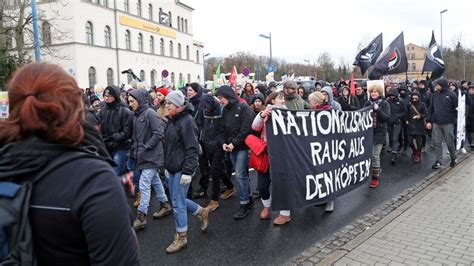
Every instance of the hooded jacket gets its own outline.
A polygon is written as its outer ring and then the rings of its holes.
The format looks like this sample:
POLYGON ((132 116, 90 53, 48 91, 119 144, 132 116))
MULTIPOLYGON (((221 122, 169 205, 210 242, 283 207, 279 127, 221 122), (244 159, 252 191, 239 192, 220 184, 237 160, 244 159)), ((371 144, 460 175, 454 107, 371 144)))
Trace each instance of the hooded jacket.
POLYGON ((420 99, 416 102, 411 101, 407 108, 407 112, 406 119, 408 125, 407 126, 407 134, 410 135, 424 135, 426 134, 425 125, 424 121, 425 121, 427 113, 427 109, 418 92, 415 91, 412 95, 417 95, 420 99), (414 119, 412 118, 418 115, 417 110, 421 115, 420 119, 414 119))
POLYGON ((55 166, 50 172, 34 184, 31 196, 29 219, 31 225, 35 254, 40 265, 138 265, 139 258, 137 240, 131 228, 132 216, 122 187, 116 175, 109 164, 90 152, 75 146, 47 143, 37 138, 31 138, 23 142, 7 144, 0 149, 0 181, 18 182, 24 178, 33 178, 46 166, 55 166), (80 159, 72 154, 82 154, 80 159))
POLYGON ((329 101, 328 101, 331 105, 334 110, 342 111, 342 107, 341 106, 338 102, 334 100, 333 91, 331 87, 330 86, 326 86, 321 89, 322 92, 326 92, 329 96, 329 101))
POLYGON ((203 125, 203 129, 201 135, 201 140, 203 144, 206 151, 213 152, 221 148, 221 140, 224 136, 223 127, 223 107, 221 107, 219 103, 212 95, 207 94, 202 96, 199 108, 203 111, 203 116, 204 120, 203 125))
POLYGON ((364 107, 372 106, 376 103, 378 104, 379 108, 373 111, 373 115, 375 116, 374 134, 373 144, 384 144, 386 140, 387 128, 387 123, 391 116, 391 112, 389 103, 382 96, 376 99, 369 98, 364 107))
POLYGON ((171 173, 183 172, 181 174, 193 175, 198 167, 199 148, 198 137, 198 129, 194 120, 190 114, 193 110, 189 104, 186 104, 183 111, 180 112, 169 118, 167 126, 165 130, 164 146, 165 162, 165 168, 171 173))
POLYGON ((344 111, 352 111, 359 110, 360 108, 359 102, 357 97, 351 95, 350 93, 350 91, 348 96, 344 96, 344 90, 348 90, 346 86, 345 88, 341 89, 343 90, 341 94, 338 99, 338 101, 341 106, 341 110, 344 111))
POLYGON ((241 103, 230 86, 220 86, 216 92, 216 96, 221 96, 225 98, 229 101, 228 105, 224 107, 224 117, 223 130, 224 134, 220 144, 234 144, 234 151, 238 151, 248 149, 245 143, 245 139, 250 132, 254 116, 254 113, 250 107, 245 103, 241 103))
POLYGON ((429 107, 427 120, 428 122, 442 125, 453 124, 456 122, 457 111, 456 110, 458 103, 457 95, 448 89, 448 83, 446 79, 440 79, 435 82, 441 86, 441 91, 435 92, 432 96, 432 103, 429 107))
POLYGON ((132 134, 132 126, 133 116, 131 111, 121 103, 119 89, 114 86, 108 86, 105 91, 108 91, 115 99, 114 103, 106 104, 101 110, 98 115, 100 126, 101 124, 101 133, 108 151, 112 154, 114 152, 118 150, 128 150, 130 147, 130 141, 132 134))
POLYGON ((392 88, 387 95, 388 96, 388 100, 387 100, 390 106, 390 111, 391 115, 389 121, 388 119, 388 124, 391 125, 398 124, 402 123, 402 120, 406 117, 407 111, 407 107, 405 101, 401 99, 398 95, 399 94, 397 89, 396 88, 392 88), (393 99, 389 96, 395 96, 397 97, 393 99))
POLYGON ((132 155, 137 161, 137 170, 150 169, 157 168, 163 166, 164 162, 163 145, 162 141, 164 136, 164 125, 153 109, 149 107, 148 100, 149 99, 147 90, 142 89, 137 89, 130 93, 130 96, 136 99, 139 105, 137 109, 134 112, 132 145, 132 155))

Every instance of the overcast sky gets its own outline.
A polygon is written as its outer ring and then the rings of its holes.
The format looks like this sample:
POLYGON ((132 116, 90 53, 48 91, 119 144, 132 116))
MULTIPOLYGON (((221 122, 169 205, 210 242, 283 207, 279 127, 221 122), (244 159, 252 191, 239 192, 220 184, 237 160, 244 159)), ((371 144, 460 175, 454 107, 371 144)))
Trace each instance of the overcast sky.
POLYGON ((358 42, 368 43, 382 31, 384 48, 402 31, 404 32, 405 44, 412 43, 419 45, 428 45, 433 29, 439 45, 441 41, 440 30, 440 10, 449 9, 443 16, 443 46, 451 45, 453 39, 461 35, 463 46, 474 49, 474 0, 399 0, 395 1, 381 0, 359 0, 349 1, 335 0, 323 1, 299 0, 283 1, 261 0, 222 0, 218 1, 204 0, 181 0, 194 8, 193 17, 194 38, 204 43, 204 52, 216 56, 226 56, 239 51, 250 52, 259 55, 269 55, 269 41, 257 35, 272 33, 273 56, 290 62, 301 63, 310 58, 312 64, 319 54, 328 51, 337 65, 342 59, 351 64, 356 54, 358 42))

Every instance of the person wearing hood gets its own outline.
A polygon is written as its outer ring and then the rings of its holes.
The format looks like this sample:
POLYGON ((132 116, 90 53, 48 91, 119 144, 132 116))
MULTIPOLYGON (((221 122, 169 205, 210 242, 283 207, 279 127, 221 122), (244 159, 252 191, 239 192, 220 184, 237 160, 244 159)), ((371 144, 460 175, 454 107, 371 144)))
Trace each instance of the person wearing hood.
MULTIPOLYGON (((402 152, 405 156, 409 146, 408 139, 407 126, 405 118, 404 117, 404 121, 402 124, 402 130, 400 140, 400 148, 404 148, 402 152)), ((398 89, 400 99, 402 99, 407 107, 408 110, 408 104, 409 106, 411 100, 410 98, 410 94, 406 85, 401 85, 398 89)))
POLYGON ((411 99, 410 94, 406 85, 401 85, 398 90, 399 92, 399 97, 408 105, 410 103, 411 99))
POLYGON ((244 90, 241 95, 241 98, 245 100, 249 106, 252 105, 255 95, 254 87, 252 83, 248 82, 247 82, 244 87, 244 90))
POLYGON ((250 132, 254 116, 254 113, 250 107, 245 103, 241 103, 238 99, 231 87, 225 85, 218 88, 216 92, 216 96, 219 100, 220 104, 224 106, 223 137, 221 140, 222 149, 229 154, 230 158, 235 169, 236 178, 238 182, 240 204, 240 208, 234 215, 234 219, 244 219, 248 214, 253 202, 251 201, 250 188, 248 169, 248 164, 249 150, 244 141, 250 132))
POLYGON ((285 95, 285 104, 289 110, 299 110, 308 109, 308 107, 305 101, 297 94, 297 90, 298 86, 296 82, 291 80, 288 80, 284 82, 283 87, 283 91, 285 95))
POLYGON ((232 182, 229 176, 226 175, 224 171, 224 158, 225 154, 221 146, 221 140, 223 137, 223 107, 220 105, 218 99, 211 95, 207 94, 201 97, 200 105, 199 107, 203 112, 204 119, 203 128, 201 135, 201 140, 207 156, 209 163, 210 170, 209 173, 212 180, 212 189, 211 200, 207 207, 212 211, 213 211, 219 207, 220 185, 220 181, 222 180, 226 188, 227 193, 231 195, 237 191, 232 182))
POLYGON ((99 98, 95 95, 94 95, 90 97, 90 110, 96 115, 98 115, 102 107, 102 104, 99 98))
POLYGON ((442 142, 444 138, 449 151, 451 159, 450 164, 452 168, 456 165, 455 142, 454 129, 454 125, 456 121, 458 102, 457 95, 448 89, 448 83, 446 79, 442 78, 435 81, 435 92, 432 96, 432 103, 428 109, 427 126, 428 129, 432 129, 432 138, 433 138, 436 160, 432 166, 433 169, 437 169, 441 167, 442 163, 442 142))
POLYGON ((326 97, 326 101, 331 105, 334 110, 342 111, 342 107, 341 106, 338 102, 334 100, 334 96, 332 88, 330 86, 326 86, 321 89, 321 93, 326 97))
POLYGON ((372 114, 374 133, 373 140, 371 166, 372 177, 369 185, 371 188, 375 188, 379 185, 380 181, 381 166, 380 161, 380 155, 383 145, 385 144, 387 132, 387 123, 391 117, 391 113, 390 106, 383 96, 384 90, 382 86, 375 85, 371 85, 368 89, 370 96, 364 107, 372 106, 373 110, 372 114))
MULTIPOLYGON (((429 109, 431 105, 431 102, 432 94, 430 91, 430 86, 432 86, 432 83, 428 80, 421 80, 418 85, 418 91, 420 95, 420 100, 425 103, 426 108, 429 109)), ((427 129, 426 128, 427 134, 423 135, 422 140, 422 152, 425 152, 425 150, 427 139, 427 135, 431 136, 431 130, 427 129)))
POLYGON ((474 152, 474 84, 470 84, 468 88, 466 98, 467 117, 466 126, 466 132, 470 146, 471 153, 472 152, 474 152))
POLYGON ((200 230, 204 232, 208 229, 210 209, 202 207, 190 200, 186 198, 187 192, 193 176, 198 166, 199 149, 198 134, 198 129, 191 114, 192 110, 189 104, 185 102, 185 96, 179 91, 171 91, 166 98, 166 107, 168 111, 169 121, 166 128, 164 141, 165 167, 169 174, 168 181, 172 202, 174 219, 176 232, 174 241, 166 248, 166 253, 176 253, 187 246, 188 219, 187 214, 189 212, 200 218, 201 222, 200 230))
POLYGON ((251 107, 253 111, 254 111, 256 115, 260 112, 264 110, 265 110, 265 99, 264 95, 260 93, 256 93, 251 103, 251 107))
MULTIPOLYGON (((7 182, 1 186, 4 192, 12 188, 12 194, 18 191, 18 185, 32 179, 37 179, 32 186, 29 202, 28 224, 32 231, 23 235, 31 238, 34 248, 34 257, 38 265, 97 265, 139 265, 139 253, 138 242, 131 227, 132 217, 125 194, 109 162, 102 156, 94 143, 98 143, 101 139, 88 134, 98 134, 92 126, 89 131, 84 128, 84 107, 80 91, 74 78, 59 66, 47 63, 30 63, 18 69, 8 84, 10 111, 8 119, 0 124, 0 182, 7 182), (41 177, 40 172, 51 169, 41 177)), ((19 227, 9 225, 2 215, 2 234, 16 235, 8 229, 19 227)), ((33 262, 23 261, 19 257, 21 265, 31 265, 33 262)))
POLYGON ((341 106, 342 111, 352 111, 359 110, 360 108, 359 102, 357 97, 351 95, 349 87, 345 86, 344 86, 341 91, 341 95, 338 99, 338 101, 341 106))
POLYGON ((422 150, 422 138, 425 134, 425 122, 427 110, 426 105, 421 101, 421 97, 418 91, 414 91, 410 97, 410 103, 408 107, 406 119, 407 145, 408 143, 412 150, 412 158, 415 163, 421 162, 422 150))
POLYGON ((108 151, 118 166, 114 168, 117 175, 120 176, 124 174, 127 160, 127 153, 131 146, 131 141, 133 124, 133 116, 131 111, 127 107, 123 105, 120 99, 120 92, 118 88, 114 86, 108 86, 104 91, 103 96, 105 104, 104 108, 100 111, 98 116, 100 125, 101 133, 108 151))
POLYGON ((407 113, 407 109, 406 104, 399 96, 397 88, 392 88, 387 95, 388 97, 388 102, 390 106, 391 117, 388 121, 388 127, 389 145, 392 153, 391 160, 391 164, 394 165, 396 161, 397 155, 400 148, 400 143, 399 141, 403 123, 403 121, 407 113))
POLYGON ((171 213, 171 208, 162 183, 157 171, 164 163, 163 145, 164 125, 155 112, 149 105, 149 101, 148 92, 144 89, 137 89, 130 93, 129 99, 130 109, 134 112, 132 145, 131 152, 136 160, 136 168, 140 173, 139 188, 141 196, 137 212, 137 217, 133 225, 134 229, 137 230, 145 228, 147 223, 146 217, 150 203, 151 191, 151 187, 155 190, 156 196, 160 203, 161 208, 160 211, 153 214, 153 218, 161 218, 171 213))

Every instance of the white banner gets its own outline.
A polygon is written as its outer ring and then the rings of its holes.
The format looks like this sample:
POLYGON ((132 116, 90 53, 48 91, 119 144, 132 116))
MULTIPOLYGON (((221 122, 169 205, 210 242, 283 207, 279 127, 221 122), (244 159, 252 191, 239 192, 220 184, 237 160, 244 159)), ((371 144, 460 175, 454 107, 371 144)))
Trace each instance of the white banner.
POLYGON ((457 150, 461 149, 462 147, 461 145, 463 140, 465 140, 466 131, 466 127, 465 122, 466 121, 465 116, 466 109, 465 100, 465 95, 461 95, 463 94, 458 89, 458 111, 457 120, 456 149, 457 150))

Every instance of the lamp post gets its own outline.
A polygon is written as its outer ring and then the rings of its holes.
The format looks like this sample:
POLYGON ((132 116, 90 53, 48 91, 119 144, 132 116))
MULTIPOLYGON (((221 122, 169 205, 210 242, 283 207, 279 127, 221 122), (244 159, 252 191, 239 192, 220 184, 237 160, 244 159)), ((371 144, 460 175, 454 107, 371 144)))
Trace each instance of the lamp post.
POLYGON ((205 62, 206 56, 207 58, 210 54, 211 53, 206 53, 204 54, 203 55, 203 63, 204 77, 203 75, 204 79, 204 84, 206 81, 206 70, 205 72, 206 68, 205 66, 205 62))
POLYGON ((33 28, 34 38, 35 58, 35 61, 38 62, 41 60, 41 56, 39 38, 38 18, 37 11, 37 7, 36 0, 32 0, 31 2, 32 8, 33 28))
POLYGON ((261 37, 269 40, 270 55, 269 60, 269 67, 273 66, 272 65, 272 42, 271 33, 270 31, 269 35, 260 34, 259 37, 261 37))
POLYGON ((310 69, 310 59, 304 59, 303 61, 307 63, 308 63, 308 68, 309 74, 311 70, 310 69))
POLYGON ((441 46, 440 44, 441 48, 441 54, 443 54, 443 22, 442 17, 443 19, 443 13, 447 12, 448 10, 449 9, 445 9, 441 11, 440 12, 440 30, 441 42, 440 40, 441 46))

